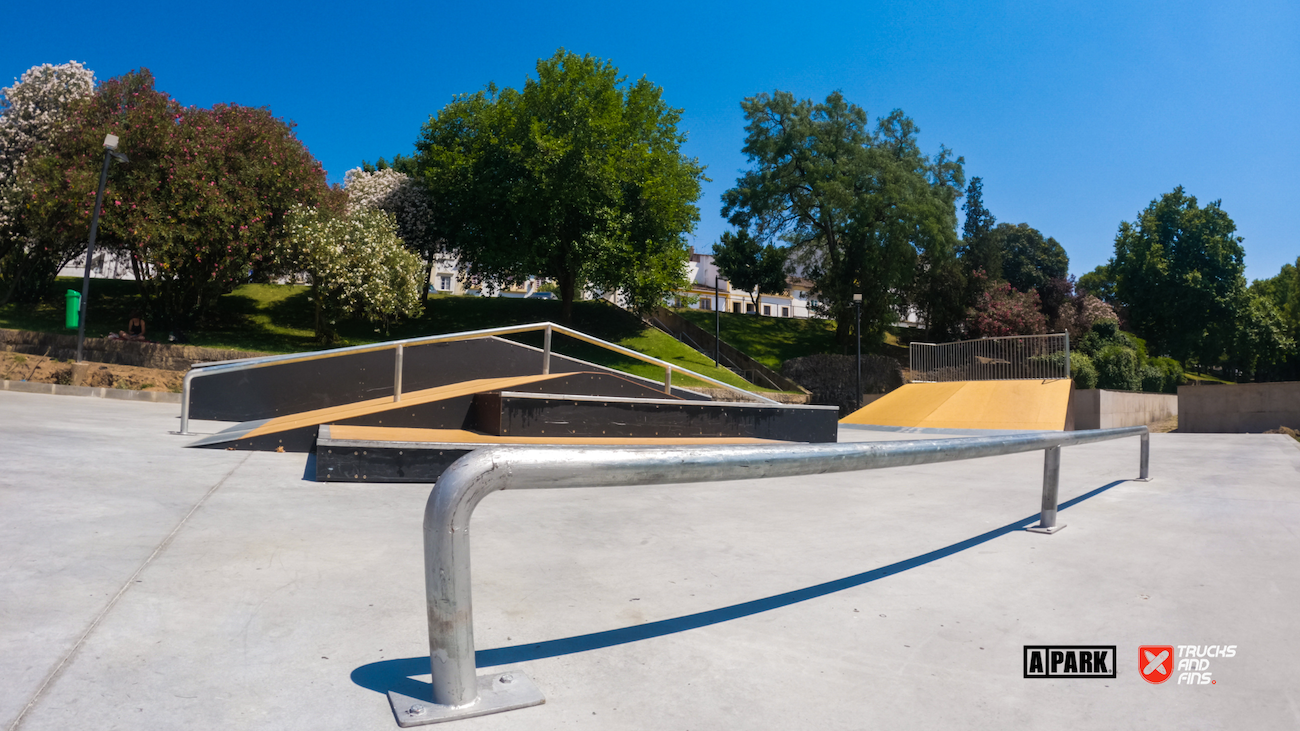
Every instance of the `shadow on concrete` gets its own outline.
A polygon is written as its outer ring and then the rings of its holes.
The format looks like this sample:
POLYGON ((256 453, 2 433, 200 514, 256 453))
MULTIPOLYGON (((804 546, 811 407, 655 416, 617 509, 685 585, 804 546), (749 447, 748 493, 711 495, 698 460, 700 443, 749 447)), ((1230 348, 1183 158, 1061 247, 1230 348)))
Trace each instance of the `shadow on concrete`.
MULTIPOLYGON (((1039 516, 1033 515, 968 539, 901 561, 844 578, 772 596, 708 611, 617 629, 534 643, 481 650, 476 651, 476 666, 481 668, 547 658, 605 648, 712 625, 784 607, 855 587, 910 570, 977 546, 1012 532, 1022 530, 1037 522, 1039 516)), ((352 671, 351 680, 358 685, 382 693, 393 690, 415 698, 431 697, 430 684, 414 680, 410 676, 429 674, 430 669, 428 656, 381 661, 362 666, 352 671)), ((1059 504, 1058 510, 1065 510, 1127 481, 1117 480, 1059 504)))

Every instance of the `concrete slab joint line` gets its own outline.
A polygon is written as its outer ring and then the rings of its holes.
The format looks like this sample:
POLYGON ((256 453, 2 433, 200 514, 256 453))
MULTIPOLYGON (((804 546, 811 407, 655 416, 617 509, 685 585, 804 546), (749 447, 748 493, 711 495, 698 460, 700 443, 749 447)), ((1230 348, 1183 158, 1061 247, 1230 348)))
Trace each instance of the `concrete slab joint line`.
POLYGON ((888 442, 823 444, 790 446, 697 447, 676 449, 634 449, 503 447, 477 450, 460 458, 442 474, 426 502, 424 518, 425 577, 431 672, 431 698, 417 699, 392 690, 387 694, 395 718, 402 727, 466 718, 542 704, 545 699, 523 672, 513 669, 504 676, 478 677, 471 600, 469 524, 474 508, 488 495, 499 490, 656 485, 798 476, 937 463, 1044 450, 1045 462, 1039 532, 1052 533, 1063 527, 1056 524, 1061 447, 1140 436, 1140 479, 1148 478, 1149 431, 1145 425, 1115 429, 1066 432, 1036 432, 997 436, 888 442))
POLYGON ((9 726, 8 731, 18 731, 28 713, 34 709, 46 690, 59 678, 63 671, 96 629, 119 602, 141 573, 152 564, 155 559, 165 551, 189 520, 208 500, 251 456, 250 454, 242 459, 214 484, 191 508, 133 573, 129 576, 121 587, 96 615, 74 644, 50 672, 9 726))

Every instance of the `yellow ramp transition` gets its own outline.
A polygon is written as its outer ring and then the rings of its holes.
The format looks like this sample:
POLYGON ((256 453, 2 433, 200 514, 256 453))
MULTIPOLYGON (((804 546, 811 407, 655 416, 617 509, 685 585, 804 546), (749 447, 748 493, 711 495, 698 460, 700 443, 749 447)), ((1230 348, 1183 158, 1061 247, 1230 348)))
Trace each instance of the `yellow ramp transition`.
POLYGON ((842 419, 840 423, 903 427, 1026 430, 1066 430, 1073 382, 1068 379, 1051 380, 1016 380, 968 381, 907 384, 842 419))

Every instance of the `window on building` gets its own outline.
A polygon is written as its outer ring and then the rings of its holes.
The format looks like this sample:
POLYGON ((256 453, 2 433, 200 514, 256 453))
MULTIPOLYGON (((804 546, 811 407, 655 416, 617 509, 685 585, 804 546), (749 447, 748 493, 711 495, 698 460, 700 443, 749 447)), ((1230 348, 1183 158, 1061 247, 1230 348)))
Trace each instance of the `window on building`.
POLYGON ((699 309, 706 310, 712 310, 712 301, 708 299, 701 299, 699 303, 699 309))
POLYGON ((737 302, 732 303, 732 308, 733 312, 737 314, 741 313, 741 303, 737 302))
POLYGON ((771 316, 771 305, 763 305, 763 316, 771 316))
POLYGON ((450 291, 452 288, 452 279, 451 275, 443 274, 439 276, 439 289, 443 291, 450 291))
POLYGON ((745 303, 745 311, 747 314, 751 314, 755 312, 755 308, 753 303, 745 303))
POLYGON ((781 306, 781 317, 789 317, 789 307, 785 306, 781 306))

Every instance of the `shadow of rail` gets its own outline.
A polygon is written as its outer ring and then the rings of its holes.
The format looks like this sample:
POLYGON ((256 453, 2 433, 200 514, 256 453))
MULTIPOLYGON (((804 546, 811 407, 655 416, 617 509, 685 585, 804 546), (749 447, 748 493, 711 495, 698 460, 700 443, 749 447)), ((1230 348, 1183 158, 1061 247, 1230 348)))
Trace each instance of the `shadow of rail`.
MULTIPOLYGON (((933 562, 1025 528, 1040 518, 1035 514, 978 535, 923 554, 850 576, 775 595, 712 610, 616 629, 539 642, 480 650, 475 654, 476 666, 482 668, 567 655, 650 639, 721 623, 792 605, 883 579, 933 562)), ((430 684, 415 680, 411 676, 427 675, 430 669, 428 656, 387 660, 360 666, 351 673, 351 680, 359 686, 384 694, 391 690, 416 698, 426 697, 431 693, 430 684)), ((1128 481, 1117 480, 1061 503, 1057 510, 1067 509, 1128 481)))

